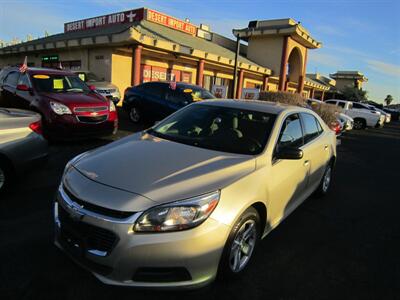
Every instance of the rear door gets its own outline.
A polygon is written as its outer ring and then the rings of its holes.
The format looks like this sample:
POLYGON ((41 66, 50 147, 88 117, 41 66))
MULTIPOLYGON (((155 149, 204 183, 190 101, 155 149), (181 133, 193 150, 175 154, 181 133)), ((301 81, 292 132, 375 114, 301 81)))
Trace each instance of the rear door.
POLYGON ((2 97, 6 106, 11 107, 21 108, 21 107, 16 99, 16 87, 19 79, 20 73, 21 72, 15 71, 11 71, 5 78, 4 83, 2 89, 2 97))
POLYGON ((328 139, 324 136, 324 132, 319 122, 312 114, 306 113, 300 113, 303 126, 304 130, 304 144, 303 148, 304 158, 304 163, 309 165, 309 173, 307 186, 307 190, 313 190, 317 187, 320 182, 325 171, 326 165, 330 157, 330 153, 331 149, 329 146, 330 145, 328 139))

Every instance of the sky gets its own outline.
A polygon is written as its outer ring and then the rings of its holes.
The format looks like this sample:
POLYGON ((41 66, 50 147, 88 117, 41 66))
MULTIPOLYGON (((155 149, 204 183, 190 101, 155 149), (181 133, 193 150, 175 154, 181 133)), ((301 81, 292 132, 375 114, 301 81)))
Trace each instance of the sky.
POLYGON ((322 48, 309 51, 307 73, 317 72, 326 75, 334 73, 338 70, 359 70, 369 79, 363 88, 368 91, 369 99, 381 102, 390 93, 394 98, 396 103, 400 103, 400 26, 398 22, 400 18, 400 0, 252 0, 193 0, 123 0, 119 1, 105 0, 23 0, 0 0, 0 40, 9 41, 14 38, 26 39, 27 33, 37 37, 43 37, 45 30, 51 34, 63 32, 63 24, 70 21, 142 7, 148 7, 182 19, 189 18, 191 22, 197 25, 203 23, 211 26, 211 30, 232 38, 232 29, 247 27, 249 20, 261 20, 291 17, 302 24, 315 39, 322 42, 322 48))

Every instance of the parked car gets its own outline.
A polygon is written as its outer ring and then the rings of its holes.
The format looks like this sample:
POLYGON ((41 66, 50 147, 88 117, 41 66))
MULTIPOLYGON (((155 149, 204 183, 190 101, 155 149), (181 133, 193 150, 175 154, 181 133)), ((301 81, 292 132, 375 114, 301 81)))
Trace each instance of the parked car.
POLYGON ((391 121, 398 121, 400 118, 400 112, 396 110, 384 107, 383 110, 384 111, 390 114, 391 116, 391 121))
POLYGON ((117 86, 103 79, 101 79, 93 73, 89 71, 84 71, 80 70, 78 71, 72 71, 76 74, 88 85, 90 86, 94 86, 94 88, 98 93, 112 101, 115 105, 120 101, 121 97, 120 92, 117 86))
POLYGON ((29 111, 14 109, 7 109, 0 106, 0 193, 6 189, 11 182, 13 177, 20 174, 36 163, 42 161, 47 155, 47 141, 42 137, 41 118, 39 114, 29 111))
POLYGON ((328 192, 336 157, 336 136, 316 113, 306 108, 273 104, 261 101, 229 100, 211 100, 194 103, 180 110, 151 128, 76 157, 67 164, 58 192, 55 204, 56 244, 77 262, 92 271, 98 279, 107 284, 148 287, 197 287, 212 282, 218 273, 225 278, 242 274, 251 259, 260 239, 264 237, 313 193, 323 195, 328 192))
POLYGON ((118 125, 118 118, 115 106, 112 102, 93 91, 75 74, 65 71, 53 69, 37 68, 30 68, 24 73, 20 73, 18 68, 8 68, 6 74, 0 84, 0 96, 2 101, 8 106, 32 110, 41 114, 45 136, 56 139, 60 139, 102 136, 110 135, 116 132, 118 125))
POLYGON ((193 102, 201 100, 211 99, 215 98, 210 92, 198 86, 185 83, 177 83, 174 85, 167 82, 148 82, 137 86, 129 88, 124 93, 123 107, 129 114, 130 120, 134 123, 139 123, 143 121, 153 121, 160 120, 171 114, 181 108, 193 102))
POLYGON ((370 109, 370 110, 379 112, 379 113, 385 117, 385 123, 389 123, 391 120, 391 114, 384 111, 372 105, 368 104, 367 104, 370 109))
MULTIPOLYGON (((329 124, 329 126, 338 136, 342 134, 343 132, 347 130, 351 130, 353 126, 353 122, 352 118, 349 117, 342 113, 337 112, 336 115, 336 120, 333 124, 329 124)), ((316 105, 320 105, 327 104, 322 101, 317 99, 308 98, 306 102, 308 106, 312 109, 314 109, 313 106, 316 105)))
POLYGON ((324 102, 340 106, 345 114, 351 117, 354 121, 354 129, 363 129, 367 127, 378 127, 383 125, 384 121, 384 117, 381 117, 381 114, 376 112, 372 111, 366 107, 365 107, 360 103, 353 102, 344 100, 334 99, 329 99, 324 102))

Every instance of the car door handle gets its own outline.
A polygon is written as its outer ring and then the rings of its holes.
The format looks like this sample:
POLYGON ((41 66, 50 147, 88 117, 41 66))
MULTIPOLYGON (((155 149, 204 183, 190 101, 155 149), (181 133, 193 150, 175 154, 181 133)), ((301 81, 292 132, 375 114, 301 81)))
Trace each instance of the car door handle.
POLYGON ((310 162, 309 160, 305 160, 304 162, 304 166, 308 166, 310 162))
POLYGON ((324 148, 324 150, 328 150, 329 146, 328 148, 328 145, 325 145, 324 148))

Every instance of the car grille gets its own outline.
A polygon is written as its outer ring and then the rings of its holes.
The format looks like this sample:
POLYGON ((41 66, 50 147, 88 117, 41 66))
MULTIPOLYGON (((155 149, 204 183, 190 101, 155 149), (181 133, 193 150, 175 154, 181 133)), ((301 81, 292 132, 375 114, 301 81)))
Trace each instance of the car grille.
POLYGON ((74 108, 74 112, 78 112, 76 113, 82 112, 86 112, 90 113, 91 112, 108 111, 108 107, 106 106, 99 106, 97 107, 78 107, 74 108))
POLYGON ((65 241, 71 240, 82 245, 83 248, 87 250, 90 249, 94 249, 107 252, 108 255, 119 241, 117 235, 110 231, 90 224, 72 219, 69 213, 60 205, 58 207, 58 214, 59 220, 61 224, 61 236, 65 241))
POLYGON ((97 213, 101 215, 118 219, 124 219, 129 217, 136 213, 134 212, 130 212, 114 210, 89 203, 78 198, 70 192, 67 188, 63 187, 64 191, 71 200, 75 202, 82 207, 82 208, 92 212, 97 213))
POLYGON ((101 94, 108 94, 115 93, 116 91, 116 89, 96 89, 97 92, 101 94))
POLYGON ((77 116, 78 121, 82 123, 90 123, 94 124, 101 123, 107 120, 108 116, 109 115, 103 115, 99 116, 77 116))

